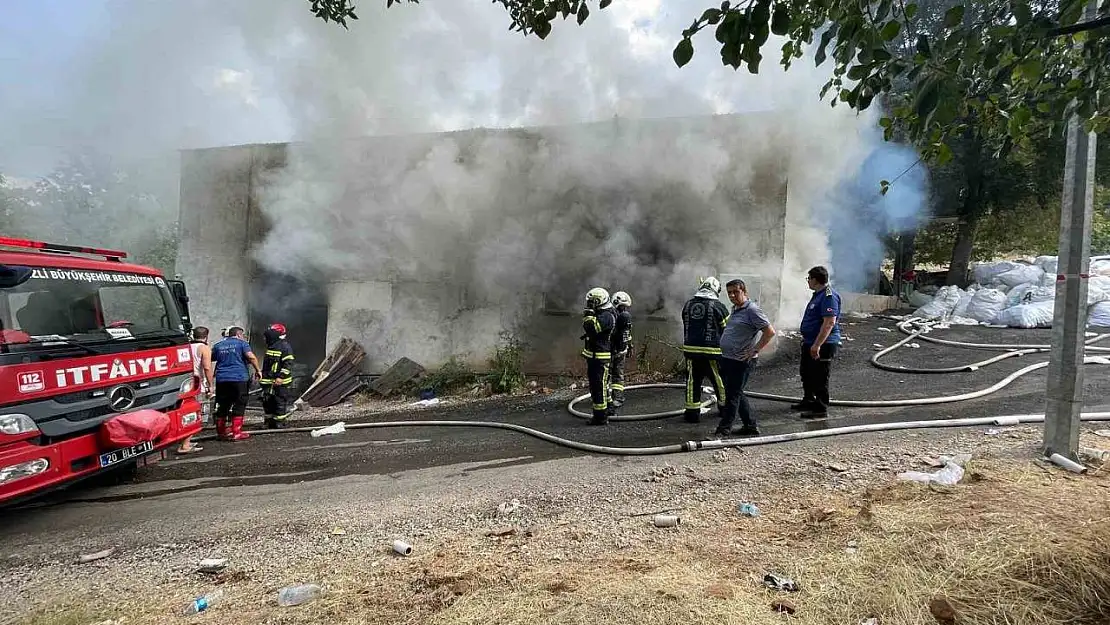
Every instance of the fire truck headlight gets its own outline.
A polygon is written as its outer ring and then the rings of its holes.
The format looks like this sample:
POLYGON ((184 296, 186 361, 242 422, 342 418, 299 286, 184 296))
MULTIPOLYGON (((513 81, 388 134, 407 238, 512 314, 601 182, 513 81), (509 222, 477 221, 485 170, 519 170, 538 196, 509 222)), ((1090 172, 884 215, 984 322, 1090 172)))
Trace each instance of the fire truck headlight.
POLYGON ((188 393, 192 391, 194 387, 194 381, 193 377, 189 377, 189 378, 182 382, 179 391, 183 394, 188 393))
POLYGON ((18 414, 4 414, 0 415, 0 432, 9 435, 18 435, 38 431, 37 425, 28 415, 18 414))
POLYGON ((40 458, 35 460, 18 464, 0 468, 0 484, 5 484, 22 478, 35 476, 44 472, 49 468, 49 460, 45 458, 40 458))
POLYGON ((189 426, 197 422, 198 418, 199 418, 197 413, 193 412, 192 413, 188 413, 181 416, 181 426, 189 426))

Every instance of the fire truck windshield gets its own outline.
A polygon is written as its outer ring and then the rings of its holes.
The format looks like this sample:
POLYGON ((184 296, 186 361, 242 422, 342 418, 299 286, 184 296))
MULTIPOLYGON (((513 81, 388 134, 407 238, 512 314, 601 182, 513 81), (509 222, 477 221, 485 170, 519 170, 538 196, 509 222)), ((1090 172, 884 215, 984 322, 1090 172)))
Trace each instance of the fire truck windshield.
POLYGON ((84 345, 156 336, 181 336, 184 332, 172 295, 161 277, 140 274, 33 267, 31 277, 17 286, 0 289, 0 350, 7 351, 17 347, 56 343, 84 345))

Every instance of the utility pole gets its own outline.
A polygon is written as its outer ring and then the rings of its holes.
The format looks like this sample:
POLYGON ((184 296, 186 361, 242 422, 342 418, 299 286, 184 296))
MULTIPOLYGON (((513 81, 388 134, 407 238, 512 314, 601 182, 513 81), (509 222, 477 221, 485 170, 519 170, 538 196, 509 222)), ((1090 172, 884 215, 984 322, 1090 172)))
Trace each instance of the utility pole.
MULTIPOLYGON (((1044 455, 1059 454, 1072 460, 1078 460, 1080 417, 1083 405, 1084 378, 1083 374, 1084 344, 1087 316, 1089 257, 1093 206, 1096 136, 1083 130, 1083 121, 1073 113, 1068 123, 1057 275, 1051 352, 1048 370, 1046 415, 1044 429, 1044 455)), ((1085 20, 1091 20, 1097 11, 1097 0, 1092 0, 1085 12, 1085 20)))

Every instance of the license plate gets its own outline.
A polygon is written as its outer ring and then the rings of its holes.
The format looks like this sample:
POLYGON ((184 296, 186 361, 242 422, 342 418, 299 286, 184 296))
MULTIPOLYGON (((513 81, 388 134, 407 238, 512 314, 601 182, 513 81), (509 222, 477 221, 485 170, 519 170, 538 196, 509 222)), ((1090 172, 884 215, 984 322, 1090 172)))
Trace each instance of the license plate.
POLYGON ((99 460, 99 464, 101 468, 107 467, 142 455, 153 450, 154 446, 152 441, 145 441, 145 442, 126 448, 114 450, 100 455, 99 460))

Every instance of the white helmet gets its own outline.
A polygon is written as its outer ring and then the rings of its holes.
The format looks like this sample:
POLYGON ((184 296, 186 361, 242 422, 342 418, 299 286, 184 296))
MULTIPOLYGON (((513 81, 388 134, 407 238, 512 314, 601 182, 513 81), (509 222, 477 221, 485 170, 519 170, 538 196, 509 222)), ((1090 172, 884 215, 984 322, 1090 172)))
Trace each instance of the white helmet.
POLYGON ((595 287, 588 292, 586 298, 586 306, 590 308, 601 308, 611 304, 609 292, 605 289, 600 287, 595 287))
POLYGON ((699 290, 712 290, 715 294, 720 295, 721 291, 721 285, 718 279, 711 276, 706 278, 700 279, 700 283, 699 290))
POLYGON ((617 306, 621 306, 632 307, 632 301, 630 295, 623 291, 619 291, 614 293, 612 297, 612 303, 617 306))

